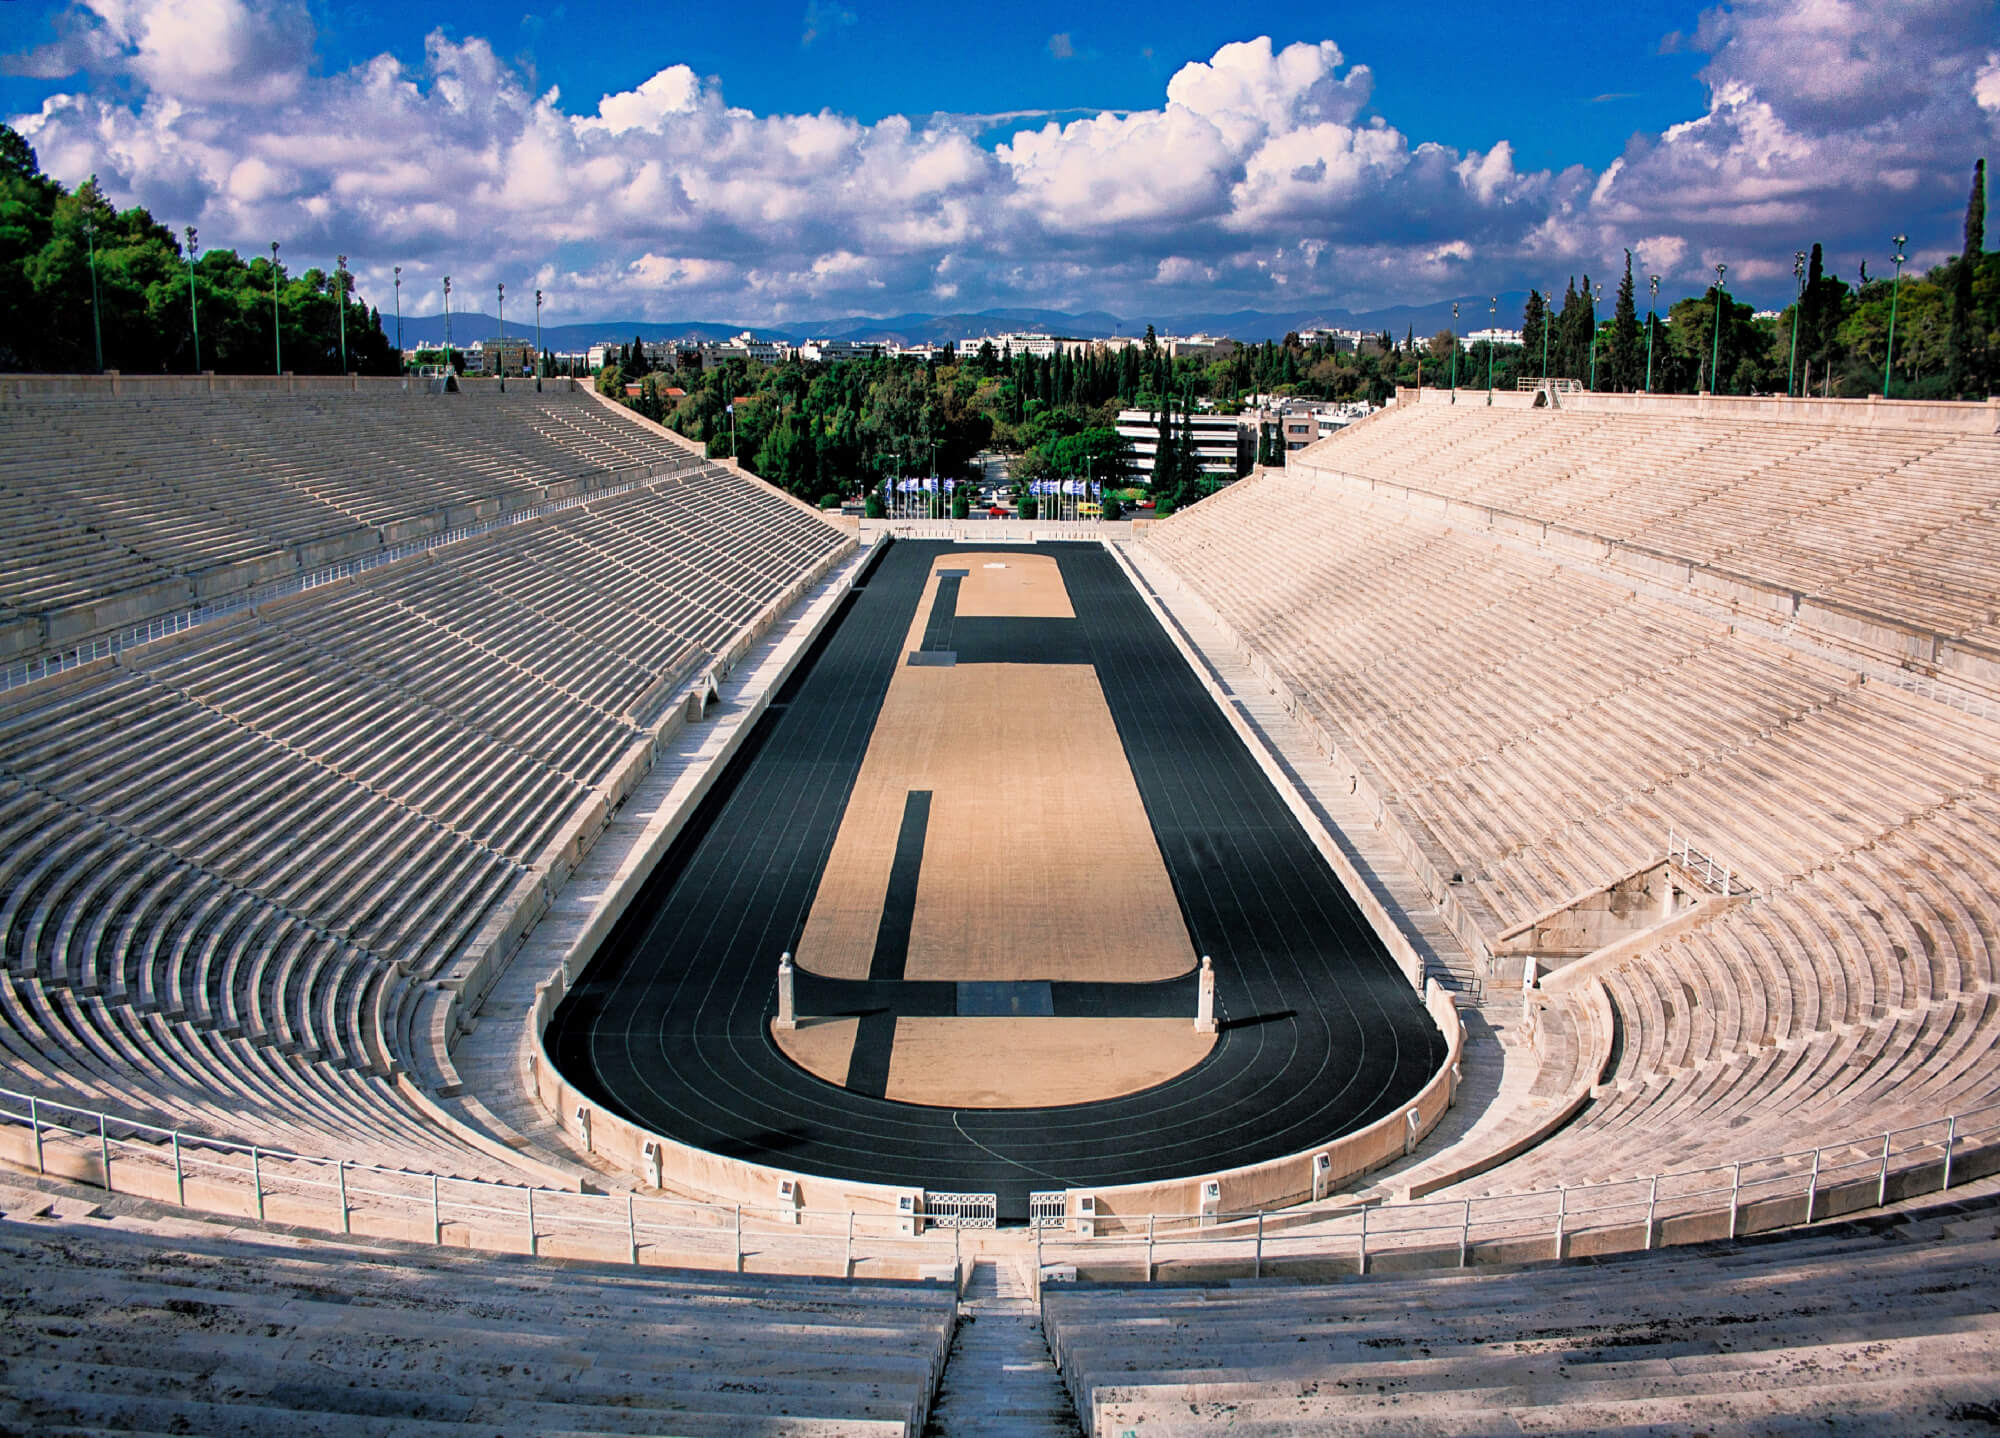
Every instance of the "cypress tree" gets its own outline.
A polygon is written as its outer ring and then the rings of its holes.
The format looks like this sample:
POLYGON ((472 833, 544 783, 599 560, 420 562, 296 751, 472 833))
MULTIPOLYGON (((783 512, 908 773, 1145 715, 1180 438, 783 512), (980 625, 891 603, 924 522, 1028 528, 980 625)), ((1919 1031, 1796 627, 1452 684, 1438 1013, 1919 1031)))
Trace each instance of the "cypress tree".
POLYGON ((1985 338, 1974 311, 1974 279, 1983 251, 1983 234, 1986 203, 1984 158, 1977 160, 1964 225, 1964 246, 1953 272, 1948 349, 1948 381, 1951 392, 1959 398, 1982 398, 1986 390, 1985 338))
POLYGON ((1636 301, 1631 252, 1628 248, 1625 252, 1625 269, 1617 294, 1609 346, 1608 370, 1610 389, 1628 392, 1638 389, 1643 381, 1643 361, 1640 326, 1636 316, 1636 301))
POLYGON ((1539 358, 1548 303, 1539 292, 1531 289, 1524 308, 1521 333, 1523 352, 1523 374, 1539 374, 1539 358))

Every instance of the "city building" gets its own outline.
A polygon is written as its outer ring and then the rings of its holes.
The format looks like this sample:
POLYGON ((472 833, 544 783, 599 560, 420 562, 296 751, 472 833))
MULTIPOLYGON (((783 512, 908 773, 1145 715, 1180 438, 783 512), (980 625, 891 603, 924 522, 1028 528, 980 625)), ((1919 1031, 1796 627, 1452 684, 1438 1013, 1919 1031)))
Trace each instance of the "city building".
MULTIPOLYGON (((1255 458, 1257 430, 1253 416, 1196 413, 1186 417, 1176 410, 1172 422, 1177 435, 1185 422, 1190 426, 1197 461, 1204 475, 1231 481, 1248 470, 1255 458)), ((1158 411, 1142 409, 1124 409, 1117 414, 1117 433, 1130 443, 1132 470, 1140 483, 1150 483, 1158 451, 1160 420, 1158 411)))
POLYGON ((1489 328, 1471 332, 1464 337, 1463 344, 1469 347, 1477 344, 1490 342, 1497 345, 1506 345, 1519 346, 1523 342, 1520 330, 1489 328))

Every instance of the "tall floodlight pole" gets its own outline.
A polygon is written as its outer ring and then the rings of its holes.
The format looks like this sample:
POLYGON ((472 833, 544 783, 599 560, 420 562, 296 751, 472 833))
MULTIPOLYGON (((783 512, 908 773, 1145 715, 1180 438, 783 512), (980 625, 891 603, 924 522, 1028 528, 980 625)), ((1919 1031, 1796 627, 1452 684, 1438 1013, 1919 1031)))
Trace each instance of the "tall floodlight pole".
POLYGON ((444 366, 447 372, 446 379, 450 377, 452 365, 451 348, 451 317, 450 313, 451 277, 447 274, 443 279, 444 327, 444 366))
POLYGON ((94 218, 87 214, 83 226, 86 236, 92 295, 91 306, 97 372, 102 373, 104 368, 101 336, 100 303, 98 283, 94 252, 94 239, 95 227, 94 218))
POLYGON ((1656 316, 1658 296, 1661 277, 1656 274, 1649 276, 1650 295, 1647 338, 1647 360, 1645 392, 1650 395, 1653 368, 1654 333, 1656 326, 1656 316))
POLYGON ((348 374, 348 366, 345 339, 345 266, 348 258, 343 254, 336 257, 336 288, 339 319, 339 335, 341 370, 342 375, 348 374))
POLYGON ((1712 353, 1709 377, 1712 394, 1720 394, 1719 373, 1719 348, 1724 302, 1724 279, 1727 264, 1719 263, 1715 265, 1717 277, 1715 288, 1716 298, 1713 328, 1712 353))
POLYGON ((499 389, 504 392, 505 371, 504 322, 504 281, 497 284, 498 308, 498 349, 496 353, 496 365, 499 377, 499 389))
POLYGON ((1549 377, 1549 344, 1554 313, 1552 299, 1552 288, 1545 297, 1545 321, 1543 355, 1543 378, 1545 382, 1549 377))
POLYGON ((1807 253, 1802 251, 1796 251, 1793 272, 1795 279, 1795 300, 1792 317, 1790 343, 1790 358, 1788 368, 1788 397, 1792 397, 1795 389, 1798 330, 1807 265, 1807 253))
POLYGON ((534 292, 536 337, 535 350, 535 364, 536 390, 540 392, 542 387, 543 352, 541 334, 541 311, 543 303, 543 292, 538 288, 534 292))
POLYGON ((201 370, 198 321, 194 268, 195 254, 197 243, 197 230, 190 224, 184 231, 187 243, 188 273, 190 296, 191 328, 194 353, 194 373, 199 374, 201 370))
POLYGON ((1593 303, 1592 317, 1593 327, 1591 336, 1589 360, 1590 386, 1591 391, 1596 391, 1596 362, 1595 353, 1597 345, 1598 327, 1596 308, 1602 297, 1602 283, 1594 285, 1592 297, 1593 303))
POLYGON ((274 340, 274 374, 282 375, 282 364, 279 301, 279 279, 278 260, 279 242, 275 241, 270 242, 273 288, 274 340))
POLYGON ((1892 237, 1896 248, 1892 259, 1897 269, 1892 289, 1892 306, 1888 332, 1883 385, 1883 396, 1886 400, 1890 395, 1891 375, 1895 330, 1900 284, 1900 271, 1906 259, 1904 248, 1908 238, 1902 234, 1892 237))
POLYGON ((400 277, 402 266, 398 265, 393 267, 393 276, 396 316, 396 346, 399 358, 399 369, 403 368, 403 340, 400 307, 400 277))
POLYGON ((1453 317, 1452 338, 1451 402, 1455 405, 1456 387, 1456 375, 1458 346, 1456 333, 1459 321, 1459 302, 1454 302, 1452 306, 1453 317))
POLYGON ((1488 343, 1488 390, 1487 403, 1489 407, 1493 404, 1494 384, 1494 355, 1495 343, 1493 335, 1497 325, 1497 296, 1490 297, 1488 343))

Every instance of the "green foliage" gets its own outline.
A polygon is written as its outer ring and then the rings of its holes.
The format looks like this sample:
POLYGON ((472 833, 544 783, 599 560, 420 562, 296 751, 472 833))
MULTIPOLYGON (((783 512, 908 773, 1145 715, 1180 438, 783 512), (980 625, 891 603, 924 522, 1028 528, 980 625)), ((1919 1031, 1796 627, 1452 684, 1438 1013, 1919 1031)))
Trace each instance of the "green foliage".
MULTIPOLYGON (((32 148, 11 128, 0 124, 0 369, 83 372, 96 367, 93 308, 102 337, 104 365, 130 373, 189 372, 195 368, 195 317, 189 299, 198 310, 201 368, 228 373, 269 373, 273 366, 273 267, 267 255, 246 261, 230 250, 210 250, 190 260, 174 235, 141 207, 115 211, 92 180, 71 191, 42 175, 32 148), (95 250, 96 297, 93 305, 91 262, 95 250)), ((292 276, 281 267, 275 273, 283 366, 300 374, 339 372, 341 298, 335 277, 317 268, 292 276)), ((402 363, 367 304, 349 290, 344 298, 348 367, 366 374, 397 374, 402 363)))

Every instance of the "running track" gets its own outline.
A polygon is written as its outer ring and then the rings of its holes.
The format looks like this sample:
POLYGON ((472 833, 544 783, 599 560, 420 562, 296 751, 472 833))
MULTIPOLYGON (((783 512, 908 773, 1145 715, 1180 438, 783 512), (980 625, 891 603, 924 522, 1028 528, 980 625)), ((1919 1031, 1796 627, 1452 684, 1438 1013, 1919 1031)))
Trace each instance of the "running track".
MULTIPOLYGON (((687 1144, 808 1174, 928 1189, 998 1193, 1002 1221, 1025 1221, 1030 1190, 1103 1187, 1221 1170, 1302 1151, 1396 1111, 1443 1062, 1444 1042, 1416 995, 1110 555, 1095 545, 1041 545, 1059 564, 1196 949, 1215 958, 1222 1035, 1204 1062, 1153 1089, 1102 1102, 1043 1109, 955 1110, 898 1103, 832 1086, 793 1066, 769 1037, 778 954, 796 947, 933 559, 951 545, 895 542, 784 690, 551 1020, 546 1041, 557 1067, 602 1106, 687 1144)), ((1191 1012, 1192 984, 1175 980, 1176 1009, 1191 1012)), ((1150 1008, 1134 985, 1132 996, 1117 1012, 1150 1008)))

